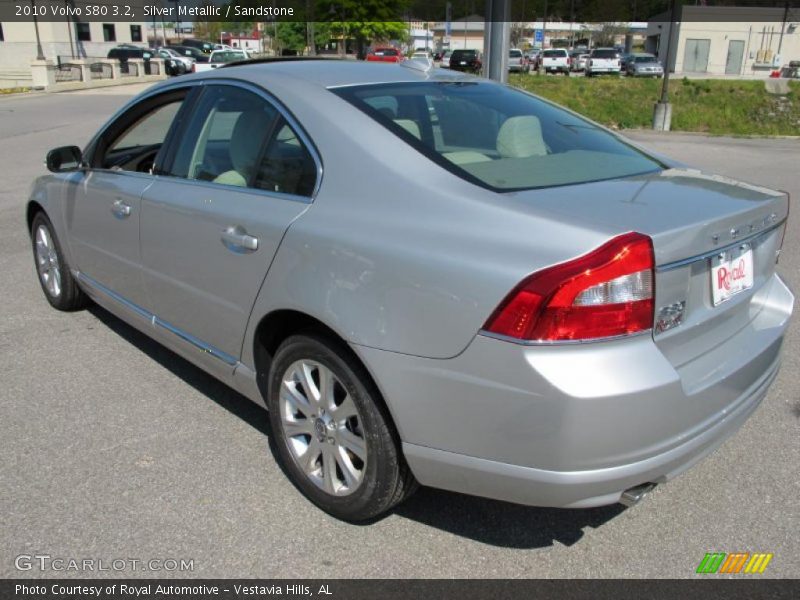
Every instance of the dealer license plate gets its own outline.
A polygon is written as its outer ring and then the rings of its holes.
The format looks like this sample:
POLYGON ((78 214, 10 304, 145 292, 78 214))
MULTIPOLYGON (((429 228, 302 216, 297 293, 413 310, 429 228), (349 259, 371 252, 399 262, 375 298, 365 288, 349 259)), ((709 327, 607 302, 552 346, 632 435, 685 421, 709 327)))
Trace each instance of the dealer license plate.
POLYGON ((717 254, 711 260, 711 281, 713 305, 716 306, 729 299, 735 295, 753 287, 753 251, 749 244, 744 244, 735 249, 717 254))

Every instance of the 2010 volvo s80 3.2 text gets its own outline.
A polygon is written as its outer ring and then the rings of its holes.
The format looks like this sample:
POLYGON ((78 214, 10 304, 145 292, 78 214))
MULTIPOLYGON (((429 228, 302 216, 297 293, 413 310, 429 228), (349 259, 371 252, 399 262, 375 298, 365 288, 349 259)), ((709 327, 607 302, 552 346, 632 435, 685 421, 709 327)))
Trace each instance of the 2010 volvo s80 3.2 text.
POLYGON ((49 174, 34 182, 26 209, 38 276, 48 302, 62 311, 81 308, 89 298, 270 410, 273 450, 296 487, 318 506, 341 519, 358 520, 380 515, 408 495, 417 483, 530 505, 581 507, 634 502, 653 485, 666 481, 700 460, 737 429, 756 408, 776 374, 794 298, 775 271, 790 205, 786 194, 710 175, 649 153, 596 124, 524 92, 452 71, 385 64, 311 60, 243 64, 158 84, 130 102, 97 133, 85 149, 61 147, 48 154, 49 174))

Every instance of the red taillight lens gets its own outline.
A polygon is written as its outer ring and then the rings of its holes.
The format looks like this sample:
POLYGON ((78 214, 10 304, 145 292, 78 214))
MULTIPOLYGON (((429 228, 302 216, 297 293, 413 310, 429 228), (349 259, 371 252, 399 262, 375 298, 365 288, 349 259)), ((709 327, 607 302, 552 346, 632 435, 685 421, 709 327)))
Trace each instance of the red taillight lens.
POLYGON ((650 329, 653 323, 654 265, 652 242, 649 237, 636 233, 629 233, 614 238, 602 246, 583 256, 568 262, 545 269, 529 276, 512 291, 496 309, 483 328, 487 331, 516 339, 532 341, 587 340, 625 335, 650 329))

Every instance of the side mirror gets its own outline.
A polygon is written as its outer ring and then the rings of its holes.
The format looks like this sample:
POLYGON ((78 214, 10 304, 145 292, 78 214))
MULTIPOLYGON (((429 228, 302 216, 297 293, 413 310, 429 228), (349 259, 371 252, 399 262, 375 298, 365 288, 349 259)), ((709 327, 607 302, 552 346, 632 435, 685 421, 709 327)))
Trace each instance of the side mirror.
POLYGON ((48 170, 55 173, 69 172, 80 170, 84 165, 81 148, 75 146, 64 146, 49 151, 46 158, 46 165, 48 170))

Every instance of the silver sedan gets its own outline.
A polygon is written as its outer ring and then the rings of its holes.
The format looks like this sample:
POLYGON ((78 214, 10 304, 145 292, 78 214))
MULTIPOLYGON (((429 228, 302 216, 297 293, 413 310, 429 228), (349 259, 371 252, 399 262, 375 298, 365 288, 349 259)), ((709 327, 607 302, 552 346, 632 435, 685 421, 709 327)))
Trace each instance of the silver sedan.
POLYGON ((57 147, 46 157, 50 173, 35 180, 26 205, 36 270, 46 299, 58 310, 76 310, 94 301, 269 410, 274 453, 297 488, 317 506, 344 520, 364 520, 388 511, 421 484, 531 505, 582 507, 636 502, 650 489, 687 469, 732 435, 756 409, 776 375, 794 297, 775 272, 790 204, 786 194, 707 174, 646 151, 618 135, 535 96, 482 79, 423 66, 310 60, 257 62, 164 82, 147 90, 112 117, 84 148, 57 147))
POLYGON ((652 77, 659 78, 663 76, 664 72, 663 67, 659 61, 654 55, 646 54, 634 54, 629 57, 625 66, 625 74, 629 76, 640 77, 652 77))

